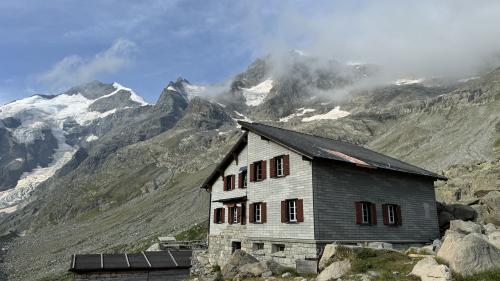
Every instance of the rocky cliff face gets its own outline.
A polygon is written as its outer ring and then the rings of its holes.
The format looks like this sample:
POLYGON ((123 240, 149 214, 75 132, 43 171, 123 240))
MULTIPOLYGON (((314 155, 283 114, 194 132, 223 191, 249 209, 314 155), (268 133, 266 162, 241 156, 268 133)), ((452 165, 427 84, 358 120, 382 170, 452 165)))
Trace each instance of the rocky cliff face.
MULTIPOLYGON (((500 70, 473 81, 436 86, 419 83, 414 84, 366 86, 364 81, 377 74, 377 67, 366 65, 342 65, 333 61, 323 62, 294 53, 286 66, 277 66, 271 57, 259 60, 233 79, 228 88, 215 95, 205 96, 206 88, 190 84, 186 79, 180 78, 167 84, 155 105, 147 105, 131 90, 117 84, 109 85, 96 82, 72 89, 57 97, 38 97, 30 104, 61 104, 60 98, 78 99, 86 110, 62 120, 46 119, 48 124, 58 124, 47 130, 35 130, 30 115, 42 116, 41 110, 24 104, 18 112, 13 113, 13 105, 0 111, 0 161, 1 177, 11 180, 6 189, 19 185, 19 175, 8 171, 15 170, 30 172, 14 160, 22 157, 27 144, 19 141, 20 127, 47 134, 33 140, 43 140, 46 146, 38 145, 46 155, 36 156, 42 168, 57 159, 65 159, 53 174, 28 192, 32 195, 17 205, 17 211, 0 216, 0 233, 10 230, 25 234, 12 244, 4 268, 16 275, 13 280, 34 279, 49 275, 48 267, 55 272, 63 272, 67 257, 76 252, 102 252, 135 251, 145 248, 153 237, 177 233, 207 219, 208 195, 198 187, 237 138, 239 133, 235 120, 253 120, 364 145, 373 149, 456 178, 461 176, 452 165, 470 165, 471 161, 490 162, 498 160, 499 121, 500 70)), ((495 180, 486 180, 490 188, 474 188, 467 194, 487 189, 489 194, 499 188, 495 180)), ((463 181, 478 182, 479 174, 463 181)))

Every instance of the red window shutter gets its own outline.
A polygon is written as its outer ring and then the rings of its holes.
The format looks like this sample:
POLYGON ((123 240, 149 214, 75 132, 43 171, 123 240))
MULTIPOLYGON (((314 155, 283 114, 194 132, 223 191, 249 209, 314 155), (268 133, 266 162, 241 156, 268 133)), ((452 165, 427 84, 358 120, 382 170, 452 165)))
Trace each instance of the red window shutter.
POLYGON ((356 224, 361 224, 362 222, 362 203, 360 202, 355 202, 355 220, 356 224))
POLYGON ((226 191, 227 191, 227 177, 223 177, 223 190, 226 191))
POLYGON ((285 155, 283 156, 284 158, 284 175, 286 176, 290 175, 290 170, 289 159, 289 155, 285 155))
POLYGON ((255 212, 255 204, 251 203, 249 206, 249 223, 254 223, 255 221, 255 216, 254 218, 255 212))
POLYGON ((254 182, 255 180, 255 173, 254 164, 250 164, 250 182, 254 182))
POLYGON ((238 188, 243 188, 243 175, 244 174, 240 173, 238 175, 238 188))
POLYGON ((217 211, 217 209, 214 209, 214 214, 213 219, 214 221, 212 222, 217 223, 218 222, 217 211))
POLYGON ((281 201, 281 221, 282 223, 286 223, 288 221, 287 216, 287 206, 286 201, 281 201))
POLYGON ((262 223, 266 223, 267 221, 267 204, 265 203, 261 203, 261 221, 262 223))
POLYGON ((231 189, 235 189, 235 175, 232 175, 231 178, 231 189))
POLYGON ((302 222, 304 221, 303 208, 303 199, 298 199, 297 202, 297 222, 302 222))
POLYGON ((370 203, 371 213, 370 211, 371 217, 371 223, 372 225, 376 225, 377 223, 376 206, 376 205, 372 203, 371 205, 370 203))
POLYGON ((388 225, 389 223, 388 206, 387 204, 383 204, 382 206, 383 222, 384 225, 388 225))
POLYGON ((261 162, 262 172, 262 180, 265 180, 266 178, 266 170, 267 172, 266 165, 266 160, 262 160, 261 162))
POLYGON ((275 178, 276 176, 276 158, 273 158, 269 160, 270 164, 270 178, 275 178))
POLYGON ((396 207, 396 221, 397 225, 402 225, 402 221, 401 208, 399 205, 394 206, 396 207))
POLYGON ((222 208, 221 213, 221 223, 224 223, 225 221, 225 208, 222 208))
POLYGON ((242 219, 242 211, 241 213, 242 207, 236 207, 237 213, 237 223, 241 223, 242 219))
POLYGON ((234 207, 227 207, 229 208, 228 211, 228 224, 231 224, 229 225, 233 224, 233 219, 232 219, 233 217, 234 207))

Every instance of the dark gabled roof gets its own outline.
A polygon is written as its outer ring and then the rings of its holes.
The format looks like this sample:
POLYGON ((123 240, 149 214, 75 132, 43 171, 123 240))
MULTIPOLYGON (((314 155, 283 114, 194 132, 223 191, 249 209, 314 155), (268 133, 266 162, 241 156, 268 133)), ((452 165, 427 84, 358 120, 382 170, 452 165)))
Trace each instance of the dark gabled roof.
POLYGON ((145 252, 129 254, 77 254, 71 256, 71 266, 69 271, 76 272, 115 271, 153 270, 186 269, 191 266, 191 260, 192 250, 167 250, 169 251, 145 252))
POLYGON ((211 174, 205 181, 202 185, 201 187, 207 189, 215 182, 218 176, 220 176, 223 171, 224 168, 231 163, 234 159, 235 154, 239 153, 246 145, 247 141, 247 137, 248 133, 246 131, 238 140, 236 143, 217 166, 211 174))
POLYGON ((317 159, 331 160, 353 164, 359 166, 371 168, 375 168, 428 177, 441 180, 448 180, 445 177, 385 155, 365 148, 360 146, 340 141, 312 135, 271 126, 258 123, 251 123, 238 121, 244 130, 248 130, 272 141, 284 146, 312 160, 317 159))

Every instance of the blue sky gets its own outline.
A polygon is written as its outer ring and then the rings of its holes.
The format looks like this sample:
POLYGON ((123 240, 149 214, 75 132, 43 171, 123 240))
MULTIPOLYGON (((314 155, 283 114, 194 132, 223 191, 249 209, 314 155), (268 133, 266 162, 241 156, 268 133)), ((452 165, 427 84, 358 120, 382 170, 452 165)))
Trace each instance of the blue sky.
POLYGON ((135 90, 150 102, 154 102, 165 85, 179 76, 183 76, 192 82, 201 84, 221 82, 244 69, 256 58, 265 54, 298 48, 316 54, 343 60, 358 60, 383 64, 401 73, 417 74, 461 69, 469 72, 481 60, 487 60, 491 54, 498 51, 500 29, 498 1, 486 0, 479 3, 462 0, 444 0, 437 4, 432 0, 412 1, 391 0, 369 1, 364 0, 346 1, 236 1, 232 0, 204 1, 166 1, 88 0, 84 1, 58 0, 1 0, 0 5, 0 104, 37 93, 57 93, 66 88, 95 79, 105 82, 116 81, 135 90))

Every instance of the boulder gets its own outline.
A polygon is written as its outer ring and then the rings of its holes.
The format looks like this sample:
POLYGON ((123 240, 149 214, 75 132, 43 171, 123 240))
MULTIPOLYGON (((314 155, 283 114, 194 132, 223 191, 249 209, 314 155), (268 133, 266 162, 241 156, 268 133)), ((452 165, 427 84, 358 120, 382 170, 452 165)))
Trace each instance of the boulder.
POLYGON ((319 281, 326 281, 335 280, 343 276, 350 271, 351 267, 351 264, 349 260, 342 260, 344 261, 340 261, 334 262, 326 268, 318 275, 316 280, 319 281))
POLYGON ((244 264, 238 268, 238 274, 242 277, 258 277, 262 276, 263 273, 269 271, 269 269, 266 262, 256 262, 254 263, 244 264))
POLYGON ((436 252, 437 252, 442 245, 442 241, 440 239, 437 239, 433 240, 432 247, 433 245, 433 251, 436 252))
POLYGON ((485 231, 485 234, 488 235, 496 231, 497 231, 497 229, 495 225, 491 223, 489 223, 483 226, 483 227, 485 231))
POLYGON ((289 272, 286 272, 282 274, 281 277, 284 278, 288 278, 292 276, 293 275, 289 272))
POLYGON ((498 267, 500 267, 500 250, 485 240, 481 234, 473 233, 465 235, 455 232, 449 231, 445 237, 442 247, 438 251, 437 256, 447 262, 452 270, 464 276, 471 275, 486 270, 498 267))
POLYGON ((471 221, 453 220, 451 221, 450 222, 450 230, 453 231, 459 232, 464 234, 477 233, 481 233, 481 226, 471 221))
POLYGON ((333 257, 335 256, 337 247, 339 245, 335 244, 327 244, 324 249, 323 252, 323 253, 319 262, 319 269, 320 271, 324 269, 333 257))
POLYGON ((275 275, 279 275, 285 272, 287 268, 285 267, 273 260, 267 260, 266 263, 268 269, 275 275))
POLYGON ((450 269, 445 265, 441 265, 436 262, 434 258, 430 257, 421 260, 415 265, 411 273, 413 275, 421 278, 422 281, 452 281, 452 275, 450 269))
POLYGON ((493 232, 488 235, 488 239, 489 243, 493 245, 498 249, 500 249, 500 230, 493 232))
POLYGON ((480 199, 481 203, 485 205, 487 210, 487 214, 485 214, 486 218, 485 219, 486 222, 490 222, 497 225, 500 225, 500 191, 494 191, 490 192, 482 198, 480 199))
POLYGON ((221 272, 214 272, 208 275, 200 276, 201 281, 223 281, 223 278, 221 272))
POLYGON ((224 279, 231 279, 235 277, 238 272, 239 267, 244 266, 242 265, 258 262, 258 260, 254 257, 247 253, 241 250, 236 250, 231 256, 226 264, 222 267, 221 272, 224 279))
POLYGON ((452 204, 453 210, 453 215, 455 219, 463 220, 466 221, 473 220, 477 218, 477 214, 475 210, 475 209, 468 205, 456 204, 452 204))

